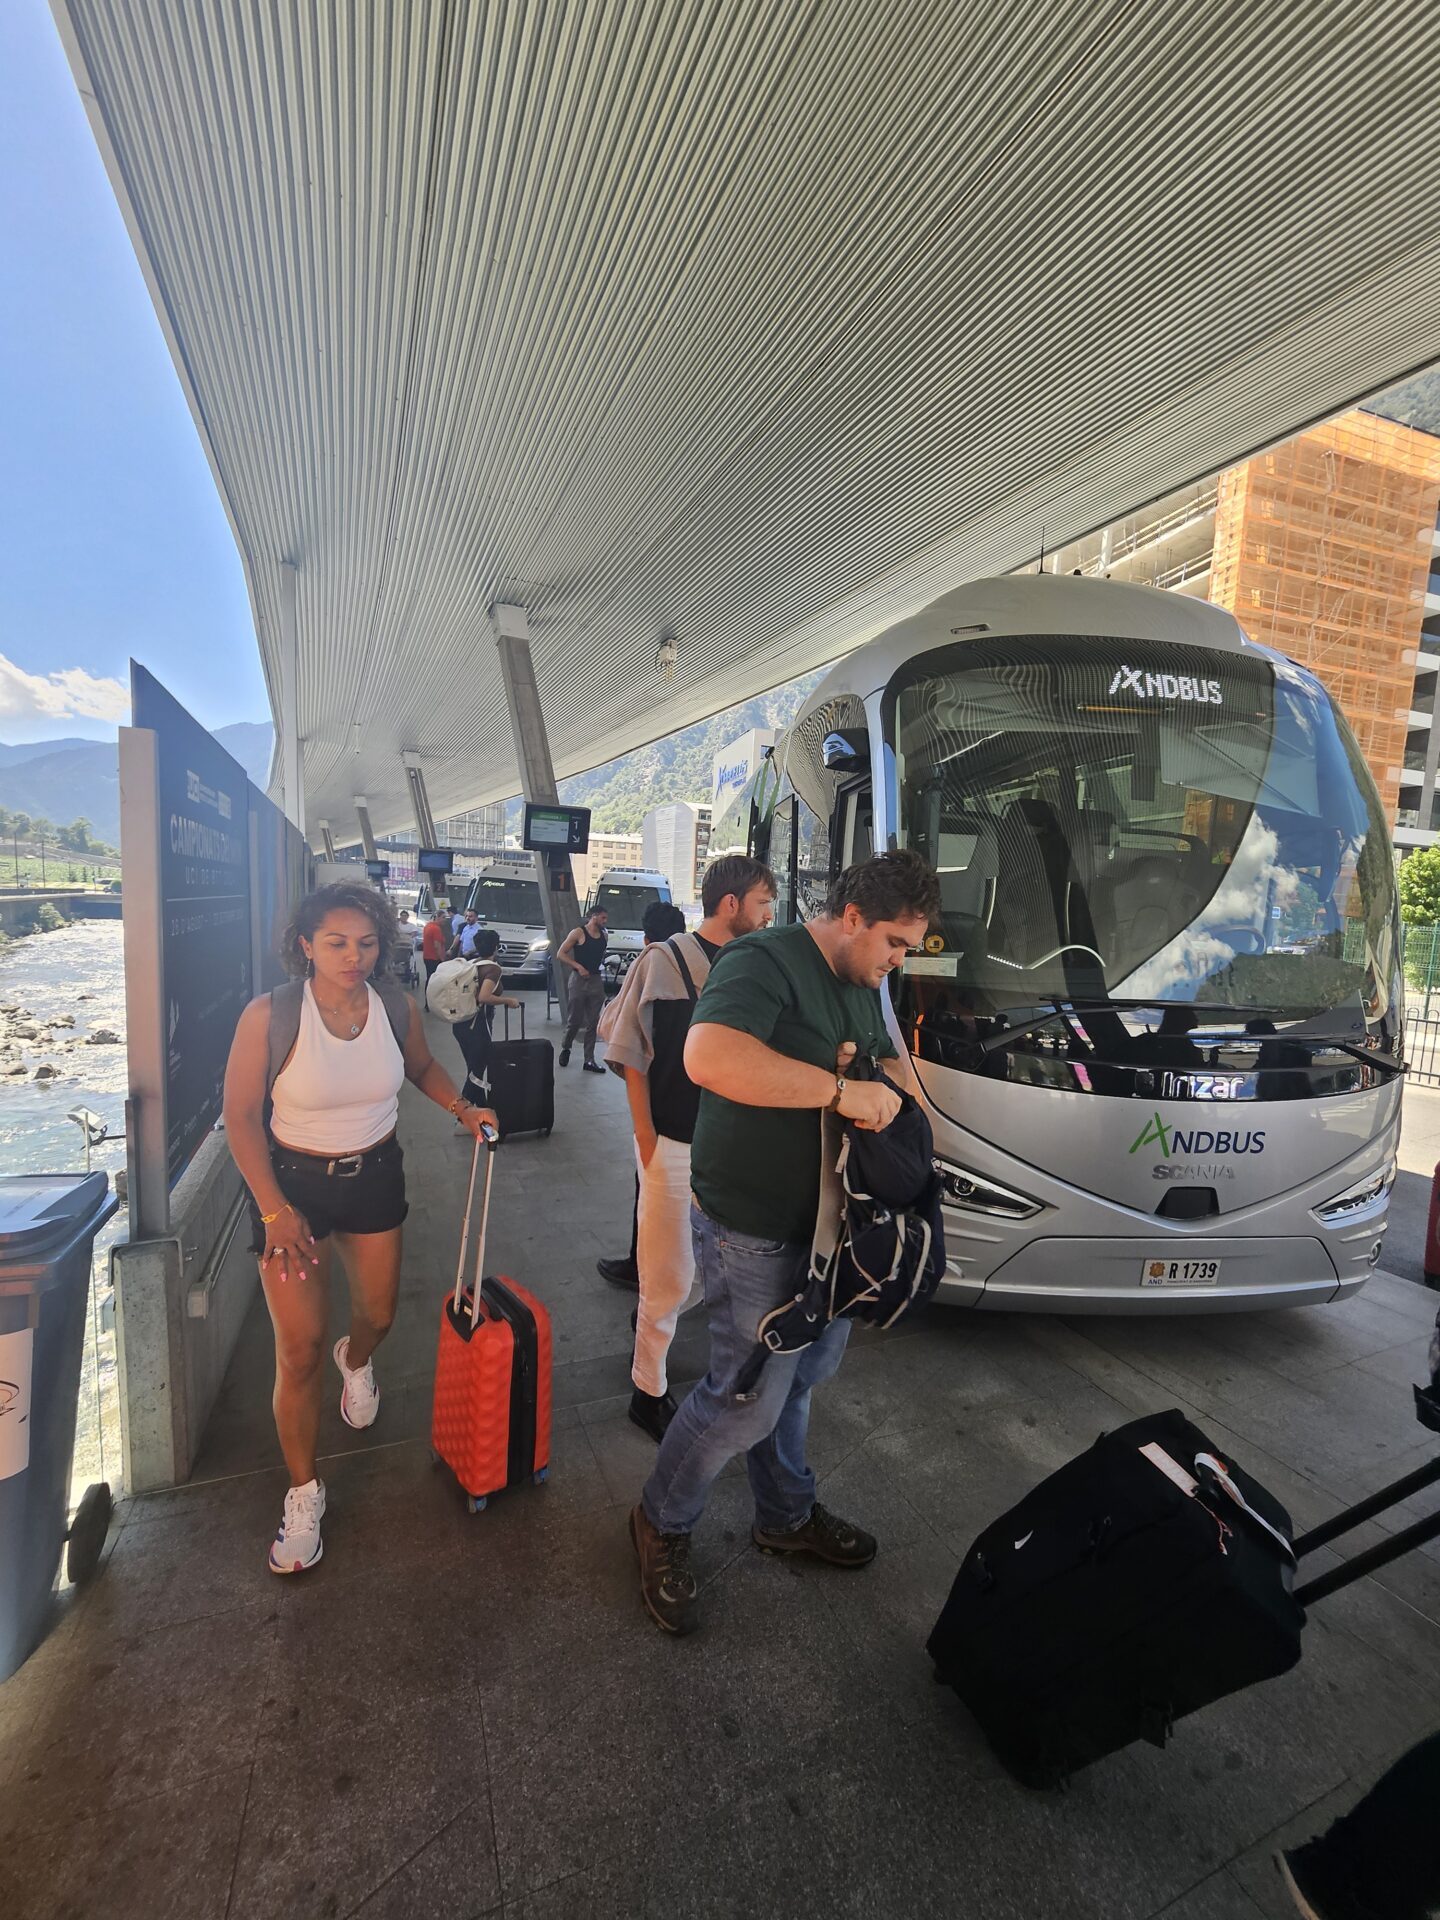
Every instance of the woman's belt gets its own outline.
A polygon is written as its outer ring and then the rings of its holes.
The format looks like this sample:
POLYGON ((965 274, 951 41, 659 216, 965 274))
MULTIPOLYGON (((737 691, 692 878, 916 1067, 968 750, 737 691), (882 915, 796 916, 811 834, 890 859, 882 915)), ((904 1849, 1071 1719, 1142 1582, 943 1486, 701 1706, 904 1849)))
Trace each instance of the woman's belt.
POLYGON ((361 1151, 335 1156, 316 1154, 290 1147, 272 1138, 272 1154, 279 1157, 314 1162, 314 1173, 341 1178, 355 1178, 362 1172, 367 1162, 377 1159, 389 1148, 396 1144, 396 1135, 393 1131, 390 1135, 361 1151))

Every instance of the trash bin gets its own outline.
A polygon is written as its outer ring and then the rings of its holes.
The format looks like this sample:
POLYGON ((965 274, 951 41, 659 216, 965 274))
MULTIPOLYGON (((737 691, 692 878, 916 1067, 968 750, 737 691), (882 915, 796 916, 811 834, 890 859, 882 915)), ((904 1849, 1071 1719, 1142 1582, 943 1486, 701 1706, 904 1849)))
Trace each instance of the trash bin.
MULTIPOLYGON (((119 1205, 104 1172, 85 1175, 55 1173, 0 1177, 0 1681, 15 1671, 40 1639, 67 1529, 68 1500, 94 1238, 119 1205)), ((97 1564, 111 1510, 109 1487, 90 1487, 72 1532, 71 1573, 84 1578, 97 1564)))

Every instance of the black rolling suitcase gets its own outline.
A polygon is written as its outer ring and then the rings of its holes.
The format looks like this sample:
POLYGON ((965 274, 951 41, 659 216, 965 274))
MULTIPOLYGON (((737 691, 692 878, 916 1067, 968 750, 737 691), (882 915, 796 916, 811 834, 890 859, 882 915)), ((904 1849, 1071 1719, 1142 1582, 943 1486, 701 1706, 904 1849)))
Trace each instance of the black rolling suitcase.
POLYGON ((490 1046, 486 1070, 491 1104, 499 1120, 501 1133, 506 1138, 530 1132, 551 1133, 554 1122, 554 1049, 550 1040, 526 1040, 524 1004, 520 1008, 520 1040, 510 1040, 508 1006, 506 1010, 506 1039, 490 1046))
MULTIPOLYGON (((1292 1543, 1290 1518, 1278 1502, 1176 1410, 1127 1423, 1051 1476, 974 1542, 927 1644, 939 1680, 950 1684, 978 1720, 1000 1762, 1027 1787, 1055 1786, 1081 1767, 1141 1739, 1163 1746, 1176 1719, 1287 1669, 1299 1661, 1305 1606, 1440 1533, 1440 1515, 1419 1523, 1306 1585, 1294 1585, 1298 1558, 1440 1478, 1439 1460, 1292 1543)), ((1424 1423, 1435 1404, 1416 1390, 1424 1423)))

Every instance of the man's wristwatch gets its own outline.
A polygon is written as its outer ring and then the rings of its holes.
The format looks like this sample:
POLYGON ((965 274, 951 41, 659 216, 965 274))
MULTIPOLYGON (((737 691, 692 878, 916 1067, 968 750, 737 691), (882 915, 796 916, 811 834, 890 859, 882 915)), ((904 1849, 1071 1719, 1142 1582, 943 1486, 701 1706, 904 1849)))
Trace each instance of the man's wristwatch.
POLYGON ((838 1113, 840 1104, 847 1087, 847 1080, 842 1076, 836 1076, 836 1090, 828 1105, 826 1110, 832 1113, 838 1113))

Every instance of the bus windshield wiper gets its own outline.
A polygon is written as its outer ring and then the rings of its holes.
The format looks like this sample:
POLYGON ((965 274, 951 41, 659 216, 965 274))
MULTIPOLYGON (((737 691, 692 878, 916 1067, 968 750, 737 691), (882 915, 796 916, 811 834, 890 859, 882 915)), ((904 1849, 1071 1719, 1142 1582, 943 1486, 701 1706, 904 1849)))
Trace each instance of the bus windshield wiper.
MULTIPOLYGON (((1283 1009, 1234 1006, 1218 1003, 1139 1001, 1057 1001, 1049 1003, 1046 1010, 984 1037, 977 1042, 980 1052, 987 1056, 1003 1050, 1058 1018, 1063 1020, 1070 1013, 1130 1010, 1139 1007, 1183 1007, 1195 1013, 1227 1013, 1250 1018, 1287 1011, 1283 1009)), ((1292 1030, 1269 1034, 1246 1034, 1242 1037, 1259 1044, 1300 1042, 1313 1050, 1329 1048, 1349 1054, 1364 1063, 1395 1075, 1408 1071, 1407 1064, 1394 1055, 1336 1036, 1299 1033, 1292 1030)))

